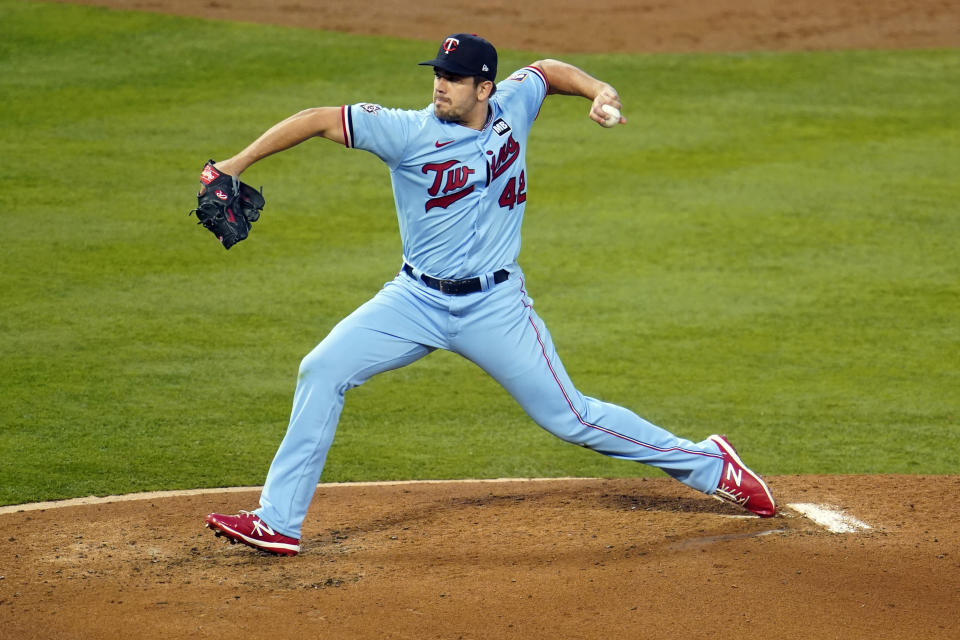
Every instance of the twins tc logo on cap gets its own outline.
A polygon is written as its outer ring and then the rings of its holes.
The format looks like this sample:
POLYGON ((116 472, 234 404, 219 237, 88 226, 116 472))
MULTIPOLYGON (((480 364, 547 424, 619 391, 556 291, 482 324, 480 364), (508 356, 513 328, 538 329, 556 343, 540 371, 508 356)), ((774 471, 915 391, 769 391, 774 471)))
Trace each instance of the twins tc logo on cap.
POLYGON ((495 81, 497 65, 497 55, 496 50, 491 43, 475 34, 463 33, 456 33, 443 38, 435 59, 419 63, 441 69, 453 74, 464 76, 478 76, 491 81, 495 81))

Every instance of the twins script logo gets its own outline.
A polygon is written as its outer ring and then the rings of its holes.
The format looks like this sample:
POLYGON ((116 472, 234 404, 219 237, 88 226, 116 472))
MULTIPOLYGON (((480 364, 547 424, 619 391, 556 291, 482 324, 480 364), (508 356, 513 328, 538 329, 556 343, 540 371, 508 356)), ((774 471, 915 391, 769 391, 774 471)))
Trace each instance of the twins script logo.
POLYGON ((486 151, 489 156, 489 169, 490 181, 494 180, 504 173, 507 169, 511 167, 520 155, 520 146, 511 134, 495 155, 493 151, 486 151))
POLYGON ((429 163, 423 166, 421 170, 425 175, 434 174, 434 179, 427 193, 432 197, 425 202, 425 213, 436 207, 446 208, 455 202, 465 197, 474 191, 475 185, 466 187, 469 177, 477 172, 465 165, 461 164, 459 160, 454 159, 438 163, 429 163))
MULTIPOLYGON (((456 159, 426 164, 421 167, 423 175, 433 175, 433 181, 427 190, 429 197, 425 203, 425 213, 434 208, 446 208, 474 192, 476 185, 468 185, 470 177, 477 172, 456 159)), ((490 184, 505 173, 514 165, 520 156, 521 148, 511 133, 506 141, 497 152, 488 149, 487 174, 486 185, 490 184)), ((524 171, 520 175, 512 177, 507 182, 503 193, 498 201, 501 206, 512 209, 526 200, 524 171)), ((434 144, 439 148, 447 145, 438 141, 434 144)), ((503 123, 506 128, 505 132, 510 131, 509 126, 503 123)))

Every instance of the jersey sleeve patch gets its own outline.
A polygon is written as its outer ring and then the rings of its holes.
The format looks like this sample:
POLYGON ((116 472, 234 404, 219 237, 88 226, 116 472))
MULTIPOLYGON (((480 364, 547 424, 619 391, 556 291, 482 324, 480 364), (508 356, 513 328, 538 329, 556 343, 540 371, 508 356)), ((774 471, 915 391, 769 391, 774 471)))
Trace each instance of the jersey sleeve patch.
POLYGON ((535 77, 539 78, 548 91, 549 89, 549 83, 543 71, 537 67, 531 65, 517 71, 507 78, 507 80, 522 83, 531 77, 535 77))
POLYGON ((549 82, 541 69, 531 64, 514 72, 498 84, 498 90, 493 99, 499 101, 503 108, 511 111, 515 114, 525 112, 524 119, 531 123, 537 118, 540 109, 549 91, 549 82))
POLYGON ((348 148, 364 150, 374 153, 392 168, 396 167, 403 158, 411 132, 418 117, 418 112, 382 107, 377 104, 362 102, 345 106, 343 112, 343 120, 345 143, 348 148))
POLYGON ((535 66, 531 66, 525 67, 523 71, 528 71, 535 76, 539 78, 543 83, 547 93, 549 93, 549 89, 550 87, 549 82, 546 77, 542 70, 535 66))
MULTIPOLYGON (((355 148, 354 111, 349 105, 344 105, 341 110, 342 122, 346 147, 351 148, 355 148)), ((359 117, 374 116, 378 116, 383 109, 382 105, 370 103, 360 103, 354 106, 359 117)))
POLYGON ((375 116, 379 114, 383 107, 377 104, 367 103, 362 103, 358 105, 360 109, 363 113, 375 116))

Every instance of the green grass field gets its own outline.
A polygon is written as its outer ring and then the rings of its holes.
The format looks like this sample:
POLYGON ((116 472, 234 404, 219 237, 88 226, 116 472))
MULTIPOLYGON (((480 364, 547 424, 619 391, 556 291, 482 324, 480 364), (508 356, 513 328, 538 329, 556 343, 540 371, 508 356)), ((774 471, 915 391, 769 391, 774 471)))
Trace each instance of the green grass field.
MULTIPOLYGON (((957 473, 960 342, 960 179, 960 50, 562 57, 619 87, 629 125, 605 131, 586 120, 587 101, 553 96, 546 102, 531 138, 528 206, 522 257, 531 291, 572 376, 584 393, 629 406, 645 417, 693 440, 720 430, 738 443, 748 463, 764 473, 957 473)), ((316 140, 256 165, 243 177, 266 191, 267 206, 250 239, 227 253, 189 217, 203 161, 233 154, 273 123, 305 107, 365 100, 418 109, 429 102, 431 75, 414 64, 434 54, 435 43, 197 20, 66 5, 0 0, 0 294, 0 504, 145 490, 260 484, 285 428, 299 360, 345 315, 368 298, 399 268, 400 248, 387 171, 374 156, 316 140)), ((480 369, 450 354, 439 353, 351 392, 323 478, 327 481, 456 477, 660 475, 658 471, 566 445, 538 429, 480 369)), ((501 78, 520 65, 556 53, 501 51, 501 78)))

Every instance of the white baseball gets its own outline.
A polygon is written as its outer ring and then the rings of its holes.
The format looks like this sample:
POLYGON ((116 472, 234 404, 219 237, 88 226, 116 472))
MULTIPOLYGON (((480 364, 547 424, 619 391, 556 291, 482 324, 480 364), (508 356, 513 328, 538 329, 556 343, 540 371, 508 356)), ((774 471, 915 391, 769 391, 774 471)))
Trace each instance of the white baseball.
POLYGON ((601 108, 608 115, 602 124, 602 126, 609 128, 619 124, 621 116, 620 111, 615 107, 605 103, 601 108))

